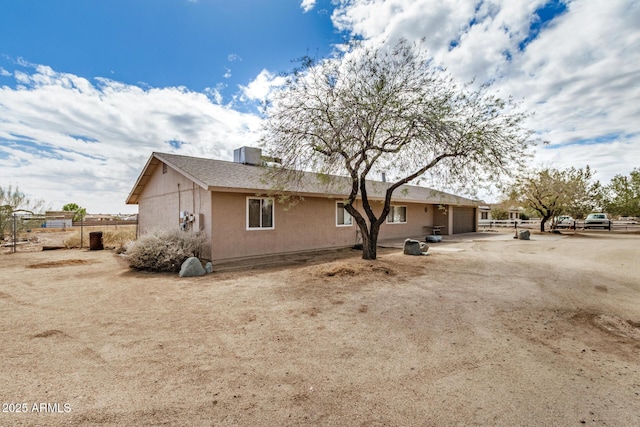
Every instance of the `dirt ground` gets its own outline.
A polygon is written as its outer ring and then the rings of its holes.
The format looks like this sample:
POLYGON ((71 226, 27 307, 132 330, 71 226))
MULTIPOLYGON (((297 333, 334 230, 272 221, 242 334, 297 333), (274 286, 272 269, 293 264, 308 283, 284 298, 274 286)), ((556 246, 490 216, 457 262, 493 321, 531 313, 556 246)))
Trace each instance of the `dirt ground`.
POLYGON ((266 426, 333 425, 340 426, 551 425, 640 426, 640 236, 593 232, 568 236, 534 235, 528 242, 497 235, 431 245, 429 257, 404 256, 399 249, 380 249, 379 261, 367 262, 351 249, 290 259, 289 265, 253 268, 248 264, 195 279, 130 271, 122 258, 111 251, 61 250, 0 255, 0 425, 167 425, 266 426))

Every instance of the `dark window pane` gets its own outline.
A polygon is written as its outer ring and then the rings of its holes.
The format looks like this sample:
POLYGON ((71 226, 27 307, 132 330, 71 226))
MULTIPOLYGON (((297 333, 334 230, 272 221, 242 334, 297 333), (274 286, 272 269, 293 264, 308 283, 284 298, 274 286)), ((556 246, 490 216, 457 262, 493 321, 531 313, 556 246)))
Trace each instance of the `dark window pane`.
POLYGON ((262 228, 269 228, 273 227, 273 201, 270 199, 262 199, 262 228))
POLYGON ((249 228, 260 228, 260 213, 261 199, 249 199, 249 207, 248 211, 249 219, 248 224, 249 222, 249 228))
POLYGON ((397 207, 396 210, 398 216, 398 220, 395 222, 399 222, 402 223, 406 222, 406 207, 397 207))

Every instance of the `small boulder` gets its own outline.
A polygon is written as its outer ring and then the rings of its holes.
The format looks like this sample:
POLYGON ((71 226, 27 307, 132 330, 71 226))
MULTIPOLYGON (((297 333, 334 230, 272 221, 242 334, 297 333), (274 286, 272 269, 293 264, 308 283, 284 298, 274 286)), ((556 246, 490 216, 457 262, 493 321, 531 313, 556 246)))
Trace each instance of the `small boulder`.
POLYGON ((422 255, 422 252, 420 242, 416 240, 410 239, 406 239, 404 243, 403 253, 407 255, 422 255))
POLYGON ((207 264, 205 266, 205 270, 207 274, 211 274, 213 271, 213 266, 211 262, 207 262, 207 264))
POLYGON ((207 273, 206 272, 202 265, 201 261, 196 257, 190 257, 185 260, 182 265, 179 273, 179 277, 186 277, 201 276, 207 273))
POLYGON ((440 235, 427 235, 425 239, 426 242, 429 243, 437 243, 442 241, 442 236, 440 235))
POLYGON ((520 230, 518 233, 518 239, 521 240, 530 240, 530 231, 528 230, 520 230))
POLYGON ((426 254, 429 248, 429 247, 426 243, 422 242, 420 242, 420 248, 422 253, 425 254, 426 254))

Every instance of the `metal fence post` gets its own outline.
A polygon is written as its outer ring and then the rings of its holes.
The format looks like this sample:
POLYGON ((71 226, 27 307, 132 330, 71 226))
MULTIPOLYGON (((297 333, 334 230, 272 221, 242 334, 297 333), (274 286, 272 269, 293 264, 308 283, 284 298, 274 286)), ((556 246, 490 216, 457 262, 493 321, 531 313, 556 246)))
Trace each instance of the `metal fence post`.
POLYGON ((13 251, 11 252, 16 253, 17 251, 17 217, 15 213, 13 215, 13 251))

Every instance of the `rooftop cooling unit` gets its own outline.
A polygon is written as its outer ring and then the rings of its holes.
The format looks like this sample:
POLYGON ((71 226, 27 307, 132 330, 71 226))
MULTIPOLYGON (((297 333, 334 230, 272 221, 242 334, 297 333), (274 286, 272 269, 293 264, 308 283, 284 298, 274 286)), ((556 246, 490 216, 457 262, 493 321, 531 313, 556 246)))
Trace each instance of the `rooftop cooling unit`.
POLYGON ((234 162, 243 164, 252 165, 262 165, 262 151, 260 148, 248 147, 242 147, 234 150, 234 162))

